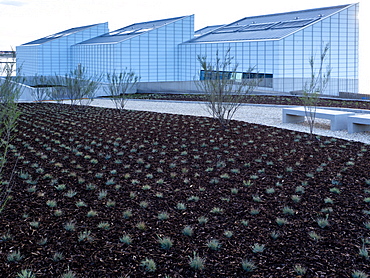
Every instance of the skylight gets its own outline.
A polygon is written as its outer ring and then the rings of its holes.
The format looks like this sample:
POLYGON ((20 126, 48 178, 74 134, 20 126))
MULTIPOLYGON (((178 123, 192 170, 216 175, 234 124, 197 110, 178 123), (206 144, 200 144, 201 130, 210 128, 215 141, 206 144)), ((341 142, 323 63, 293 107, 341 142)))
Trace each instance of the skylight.
POLYGON ((303 27, 319 19, 317 18, 311 18, 307 19, 300 19, 287 21, 283 21, 276 25, 271 27, 273 29, 291 28, 303 27))

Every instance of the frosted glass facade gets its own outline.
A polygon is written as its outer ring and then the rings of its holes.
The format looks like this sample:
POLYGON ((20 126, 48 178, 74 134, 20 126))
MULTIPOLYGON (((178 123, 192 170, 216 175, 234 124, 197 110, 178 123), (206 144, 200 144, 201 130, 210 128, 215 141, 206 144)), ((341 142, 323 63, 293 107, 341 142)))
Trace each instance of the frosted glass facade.
POLYGON ((21 67, 22 74, 27 76, 42 75, 63 75, 69 72, 72 68, 72 59, 71 46, 75 44, 103 34, 108 32, 108 23, 102 23, 88 26, 73 28, 50 36, 27 43, 17 47, 16 50, 16 57, 17 67, 21 67))
POLYGON ((140 78, 140 82, 192 81, 201 79, 201 68, 197 59, 198 55, 207 57, 207 61, 212 61, 217 53, 221 58, 229 50, 234 63, 238 64, 238 78, 244 78, 251 67, 258 77, 264 77, 259 89, 264 90, 284 92, 301 91, 310 77, 309 58, 314 57, 316 64, 319 64, 322 51, 328 43, 329 47, 326 63, 331 67, 331 79, 325 94, 337 95, 341 92, 358 93, 358 14, 359 4, 351 4, 331 7, 244 18, 227 25, 210 26, 194 32, 194 15, 132 24, 123 28, 109 32, 107 23, 75 28, 64 31, 17 47, 17 66, 22 66, 23 75, 64 75, 79 65, 83 66, 92 77, 132 70, 140 78))
POLYGON ((179 80, 199 80, 200 66, 196 56, 205 56, 211 62, 218 50, 219 57, 223 57, 227 50, 231 50, 231 56, 238 65, 238 71, 244 72, 253 67, 255 72, 259 72, 263 76, 273 77, 268 87, 272 90, 286 92, 303 90, 305 82, 310 78, 310 69, 309 60, 312 55, 317 65, 320 61, 320 55, 326 44, 330 47, 326 61, 331 69, 331 79, 326 94, 337 94, 341 92, 358 92, 358 4, 353 4, 345 7, 327 17, 315 21, 307 26, 280 38, 255 40, 218 41, 210 35, 202 40, 196 39, 179 45, 179 80))
MULTIPOLYGON (((88 41, 72 46, 75 64, 81 64, 87 69, 89 74, 93 76, 116 72, 121 72, 126 69, 134 71, 136 75, 140 76, 140 82, 176 81, 177 55, 177 45, 194 37, 194 15, 179 18, 171 19, 164 23, 159 22, 160 26, 151 30, 141 33, 137 32, 133 34, 126 32, 128 39, 123 35, 114 41, 115 36, 115 32, 111 35, 104 38, 88 41)), ((146 28, 151 26, 157 22, 146 23, 146 28)), ((130 30, 133 28, 140 30, 138 25, 134 25, 130 30)), ((117 34, 121 35, 123 31, 117 34)))

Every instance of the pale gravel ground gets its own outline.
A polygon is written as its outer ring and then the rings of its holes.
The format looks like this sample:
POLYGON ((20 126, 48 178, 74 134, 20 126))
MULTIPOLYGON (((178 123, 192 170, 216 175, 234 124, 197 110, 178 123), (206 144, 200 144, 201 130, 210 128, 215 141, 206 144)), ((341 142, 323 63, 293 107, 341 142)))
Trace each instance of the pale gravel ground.
MULTIPOLYGON (((283 106, 257 105, 242 105, 232 119, 253 123, 293 130, 304 132, 310 132, 307 123, 293 124, 282 123, 282 110, 283 106)), ((128 100, 124 109, 132 110, 147 111, 176 114, 203 116, 211 117, 207 110, 205 104, 200 102, 174 101, 148 100, 128 100)), ((350 134, 345 130, 341 131, 330 131, 330 121, 323 119, 316 119, 314 133, 318 135, 333 137, 362 142, 365 143, 370 144, 370 133, 366 132, 350 134)), ((114 104, 112 101, 105 99, 94 99, 90 105, 94 106, 115 108, 114 104)), ((357 111, 361 113, 365 111, 357 111)))

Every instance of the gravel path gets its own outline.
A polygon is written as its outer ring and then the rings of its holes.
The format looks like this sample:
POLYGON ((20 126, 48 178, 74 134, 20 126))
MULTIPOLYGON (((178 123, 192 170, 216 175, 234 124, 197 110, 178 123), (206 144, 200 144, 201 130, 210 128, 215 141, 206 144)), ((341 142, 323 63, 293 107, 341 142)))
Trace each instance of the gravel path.
MULTIPOLYGON (((292 124, 282 123, 282 108, 287 107, 288 106, 266 105, 249 105, 248 104, 240 107, 233 119, 252 123, 256 123, 269 126, 273 126, 286 129, 304 132, 309 132, 309 128, 307 123, 292 124)), ((205 103, 200 102, 178 101, 150 100, 128 100, 125 108, 131 110, 150 111, 164 113, 204 116, 210 116, 206 109, 205 103)), ((370 144, 370 133, 366 132, 350 134, 345 130, 341 131, 330 131, 330 121, 323 119, 316 119, 314 133, 318 135, 340 138, 348 140, 358 141, 370 144)), ((105 99, 95 99, 91 104, 92 106, 109 107, 113 108, 115 107, 112 101, 105 99)), ((365 112, 359 110, 358 113, 365 112)))

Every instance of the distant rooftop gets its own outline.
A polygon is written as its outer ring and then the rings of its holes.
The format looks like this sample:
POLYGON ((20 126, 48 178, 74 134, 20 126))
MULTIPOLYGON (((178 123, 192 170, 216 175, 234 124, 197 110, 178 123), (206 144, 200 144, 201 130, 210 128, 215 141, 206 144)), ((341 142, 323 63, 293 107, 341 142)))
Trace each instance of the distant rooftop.
POLYGON ((176 21, 185 17, 186 16, 180 17, 159 20, 139 23, 136 23, 114 31, 105 34, 88 40, 78 44, 100 44, 117 43, 126 40, 143 33, 156 29, 165 25, 176 21))
POLYGON ((352 5, 352 4, 330 7, 313 9, 275 14, 259 16, 247 17, 230 24, 215 29, 210 32, 206 32, 185 43, 201 43, 227 41, 239 41, 262 40, 273 40, 280 39, 301 29, 342 10, 352 5))
POLYGON ((46 37, 32 41, 28 43, 22 44, 25 45, 37 45, 45 43, 53 40, 56 39, 73 34, 92 27, 99 25, 100 24, 92 24, 94 25, 89 25, 85 26, 72 28, 46 37))

